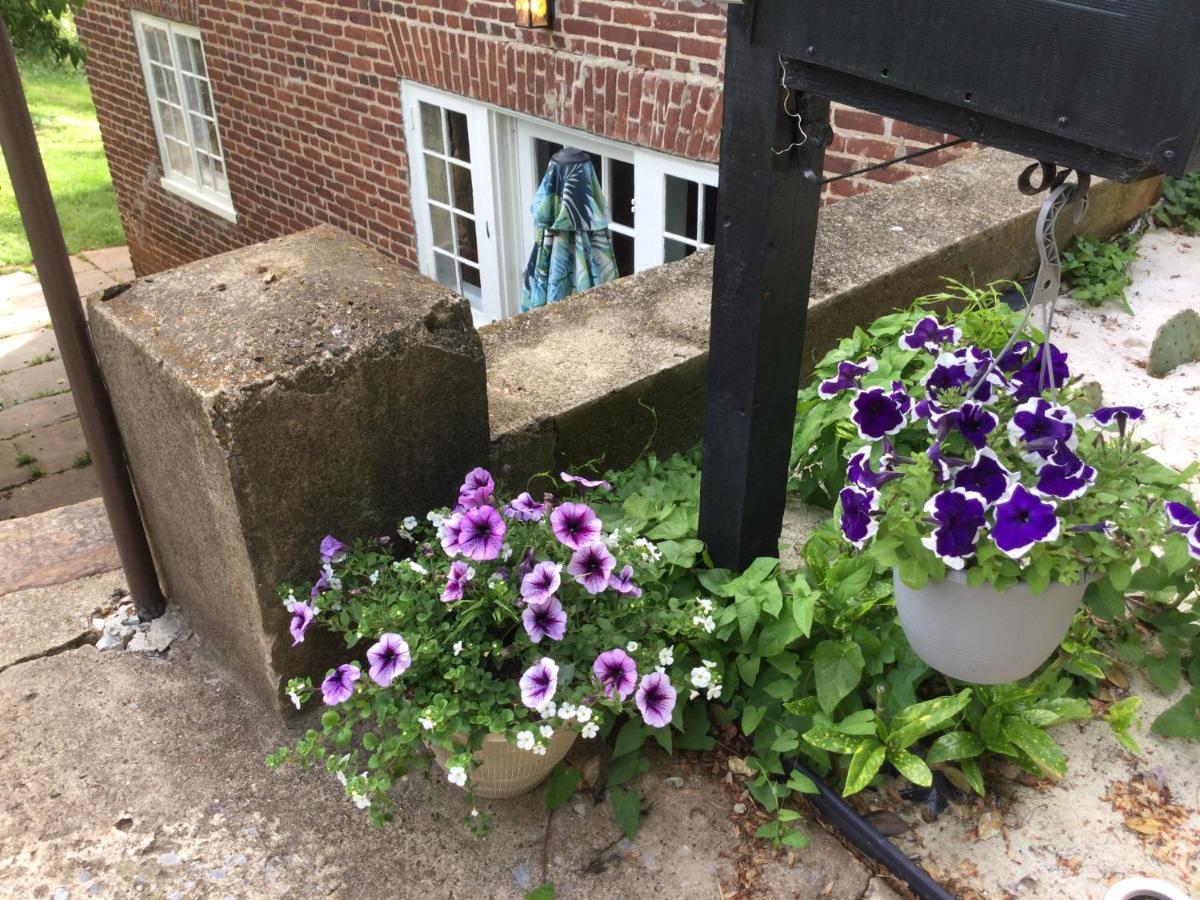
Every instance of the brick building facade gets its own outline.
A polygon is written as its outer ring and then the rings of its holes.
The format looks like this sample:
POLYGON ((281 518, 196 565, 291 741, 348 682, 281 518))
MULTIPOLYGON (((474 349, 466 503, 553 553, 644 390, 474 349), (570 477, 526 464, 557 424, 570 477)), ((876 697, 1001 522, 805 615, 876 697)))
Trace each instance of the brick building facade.
MULTIPOLYGON (((724 7, 704 0, 558 0, 552 29, 517 28, 510 0, 171 0, 88 0, 77 14, 96 108, 135 268, 143 274, 327 221, 469 293, 485 320, 512 312, 511 288, 528 251, 520 224, 538 170, 554 147, 570 143, 594 153, 614 207, 614 235, 624 249, 623 268, 645 268, 709 243, 705 218, 714 201, 721 119, 724 7)), ((836 109, 828 170, 838 174, 944 138, 917 128, 856 110, 836 109)), ((830 199, 869 188, 867 177, 831 184, 830 199)), ((905 164, 868 176, 889 183, 918 170, 905 164)), ((924 165, 944 162, 952 150, 921 159, 924 165)))

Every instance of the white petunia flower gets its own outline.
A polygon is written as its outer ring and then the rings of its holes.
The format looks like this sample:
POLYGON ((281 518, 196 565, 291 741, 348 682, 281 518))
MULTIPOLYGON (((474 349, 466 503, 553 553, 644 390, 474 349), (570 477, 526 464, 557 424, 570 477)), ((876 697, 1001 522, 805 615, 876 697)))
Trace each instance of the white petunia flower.
POLYGON ((467 775, 464 767, 460 766, 452 766, 447 773, 447 780, 451 783, 459 787, 464 787, 467 781, 467 775))
POLYGON ((407 531, 412 531, 418 527, 418 520, 413 516, 408 516, 402 520, 402 527, 407 531))
POLYGON ((528 730, 523 730, 517 734, 516 746, 520 749, 527 750, 533 750, 537 741, 532 731, 528 730))
POLYGON ((444 520, 444 516, 435 511, 430 511, 426 516, 427 521, 429 521, 434 528, 440 528, 444 520))
POLYGON ((692 669, 690 675, 690 679, 693 686, 699 689, 706 689, 712 682, 712 673, 710 669, 700 666, 692 669))
POLYGON ((722 685, 718 683, 709 687, 706 697, 710 700, 715 700, 720 698, 722 691, 722 685))
POLYGON ((411 559, 408 563, 410 569, 417 574, 424 576, 429 574, 427 569, 411 559))
POLYGON ((299 696, 295 691, 289 690, 286 694, 298 711, 301 707, 301 700, 299 696))
POLYGON ((456 658, 460 655, 463 649, 463 641, 456 641, 453 646, 453 654, 456 658))
POLYGON ((599 726, 594 722, 589 722, 585 724, 581 730, 581 734, 584 739, 591 739, 596 737, 599 732, 599 726))
POLYGON ((380 572, 377 568, 369 577, 369 581, 371 585, 375 585, 380 577, 380 572))
POLYGON ((673 650, 672 646, 661 649, 658 656, 660 665, 665 667, 674 664, 673 650))
POLYGON ((626 646, 627 652, 632 653, 636 652, 639 648, 639 644, 635 641, 629 641, 626 646))
POLYGON ((564 720, 569 720, 574 718, 577 712, 577 707, 573 704, 569 702, 563 702, 558 708, 558 717, 564 720))
POLYGON ((576 720, 581 724, 588 724, 592 718, 593 713, 590 707, 581 704, 576 713, 576 720))
POLYGON ((700 597, 696 599, 698 605, 705 613, 711 612, 713 605, 712 599, 707 597, 700 597))
POLYGON ((549 739, 553 737, 554 733, 554 728, 548 724, 544 724, 540 726, 539 730, 543 738, 549 739))
POLYGON ((532 748, 532 752, 536 755, 543 756, 547 754, 547 748, 543 745, 537 745, 532 748))
POLYGON ((556 702, 551 699, 545 701, 538 706, 536 710, 543 719, 551 718, 555 716, 557 712, 556 702))

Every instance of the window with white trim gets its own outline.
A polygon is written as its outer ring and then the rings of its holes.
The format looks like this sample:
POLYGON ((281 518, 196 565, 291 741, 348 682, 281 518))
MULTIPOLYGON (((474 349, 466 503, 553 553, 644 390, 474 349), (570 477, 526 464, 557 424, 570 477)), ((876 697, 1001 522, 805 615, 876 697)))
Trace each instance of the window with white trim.
POLYGON ((529 208, 554 153, 568 145, 590 154, 609 207, 614 252, 621 277, 680 259, 715 243, 718 168, 590 135, 406 81, 403 94, 412 197, 421 271, 469 298, 478 324, 514 315, 519 309, 522 276, 536 236, 529 208))
POLYGON ((163 168, 162 187, 228 219, 237 219, 229 189, 225 161, 199 29, 134 11, 132 16, 150 109, 155 128, 163 168))

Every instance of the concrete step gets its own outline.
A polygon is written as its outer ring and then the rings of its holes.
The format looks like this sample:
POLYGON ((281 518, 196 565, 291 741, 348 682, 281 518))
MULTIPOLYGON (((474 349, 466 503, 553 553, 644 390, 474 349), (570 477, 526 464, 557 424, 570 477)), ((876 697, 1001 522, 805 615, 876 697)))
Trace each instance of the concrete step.
POLYGON ((120 562, 102 502, 95 498, 17 519, 0 522, 0 557, 6 561, 0 569, 0 595, 28 588, 58 584, 86 576, 119 568, 120 562))

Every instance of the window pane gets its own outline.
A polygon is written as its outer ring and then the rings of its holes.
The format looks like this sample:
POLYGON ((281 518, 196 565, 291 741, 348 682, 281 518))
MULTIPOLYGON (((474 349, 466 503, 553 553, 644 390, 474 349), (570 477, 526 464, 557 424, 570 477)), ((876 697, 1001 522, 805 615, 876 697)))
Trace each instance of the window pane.
POLYGON ((175 34, 175 40, 176 52, 179 66, 182 72, 195 72, 191 57, 190 41, 185 35, 175 34))
POLYGON ((667 175, 666 180, 666 194, 665 201, 666 211, 665 222, 666 230, 670 233, 694 239, 698 237, 697 222, 699 211, 699 186, 694 182, 667 175))
POLYGON ((445 153, 442 129, 442 114, 439 108, 424 102, 419 102, 422 142, 424 149, 439 153, 445 153))
POLYGON ((613 248, 619 275, 623 277, 634 273, 635 247, 634 239, 630 236, 613 232, 611 234, 613 248))
POLYGON ((166 31, 151 25, 143 25, 144 41, 148 57, 154 61, 170 64, 171 60, 170 47, 166 31))
POLYGON ((169 168, 174 172, 195 181, 196 175, 192 155, 188 146, 168 137, 164 140, 167 150, 169 168))
POLYGON ((471 296, 472 292, 467 289, 474 287, 476 295, 481 289, 481 282, 479 269, 469 264, 462 262, 459 268, 464 292, 471 296))
POLYGON ((449 150, 449 155, 457 159, 469 162, 471 158, 470 153, 468 126, 466 116, 457 112, 447 111, 448 132, 450 145, 449 150))
POLYGON ((227 178, 223 162, 219 159, 213 159, 212 161, 215 183, 215 189, 222 194, 228 194, 229 190, 227 178))
POLYGON ((449 205, 450 199, 446 170, 446 162, 441 158, 425 154, 425 161, 427 186, 430 198, 449 205))
POLYGON ((713 246, 715 242, 717 216, 718 188, 710 186, 704 186, 704 220, 701 241, 708 246, 713 246))
POLYGON ((453 206, 462 211, 469 213, 474 213, 474 210, 471 169, 450 163, 449 168, 453 192, 453 206))
POLYGON ((544 177, 545 173, 549 166, 550 160, 553 155, 562 149, 562 145, 544 140, 539 138, 535 140, 536 176, 539 182, 544 177))
POLYGON ((478 264, 479 257, 476 230, 474 221, 456 215, 454 219, 458 244, 458 255, 464 259, 478 264))
POLYGON ((158 107, 160 120, 163 130, 164 136, 169 136, 186 143, 188 139, 183 115, 178 108, 159 100, 158 107))
POLYGON ((202 78, 207 78, 202 45, 201 41, 195 38, 176 35, 177 48, 180 58, 180 64, 184 72, 190 72, 202 78), (188 51, 185 57, 185 47, 188 51))
POLYGON ((216 155, 217 149, 216 136, 209 121, 197 115, 190 115, 194 144, 197 150, 216 155))
POLYGON ((182 79, 185 87, 185 98, 190 111, 210 117, 214 117, 208 83, 194 76, 184 74, 182 79))
POLYGON ((197 153, 197 158, 199 173, 199 181, 202 186, 215 190, 215 180, 211 157, 204 153, 197 153))
POLYGON ((430 214, 434 246, 442 249, 452 254, 454 253, 454 243, 450 213, 443 209, 430 205, 430 214))
POLYGON ((696 252, 696 248, 678 241, 667 239, 664 245, 664 254, 665 262, 674 262, 679 261, 696 252))
POLYGON ((435 275, 436 280, 446 286, 456 291, 459 289, 455 262, 452 258, 434 251, 435 275))
POLYGON ((630 227, 634 226, 634 168, 632 164, 616 160, 612 160, 610 164, 611 169, 610 176, 611 183, 608 187, 608 197, 612 210, 613 221, 630 227))
POLYGON ((176 79, 173 70, 165 68, 156 64, 151 64, 151 70, 154 84, 153 84, 155 95, 159 98, 179 105, 179 99, 176 79))

